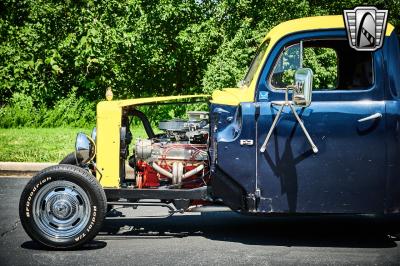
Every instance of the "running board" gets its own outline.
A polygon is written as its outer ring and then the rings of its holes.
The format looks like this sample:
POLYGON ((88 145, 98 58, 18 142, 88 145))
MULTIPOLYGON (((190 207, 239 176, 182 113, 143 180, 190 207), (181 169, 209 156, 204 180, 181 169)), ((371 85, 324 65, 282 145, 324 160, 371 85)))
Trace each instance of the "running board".
POLYGON ((113 200, 123 198, 128 200, 151 199, 155 199, 172 200, 176 199, 199 200, 210 200, 209 193, 210 188, 206 186, 198 188, 190 189, 147 189, 125 188, 117 188, 119 189, 111 188, 104 188, 105 193, 108 200, 113 200))

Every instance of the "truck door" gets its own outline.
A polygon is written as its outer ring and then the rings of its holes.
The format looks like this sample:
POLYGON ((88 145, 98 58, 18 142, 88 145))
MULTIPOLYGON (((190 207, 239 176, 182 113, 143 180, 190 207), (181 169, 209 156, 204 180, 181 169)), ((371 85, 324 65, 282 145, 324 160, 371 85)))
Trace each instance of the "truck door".
POLYGON ((261 194, 260 209, 264 211, 318 213, 380 213, 384 210, 385 176, 385 104, 383 100, 383 82, 380 78, 382 59, 381 52, 360 52, 350 48, 344 32, 336 31, 333 33, 313 34, 288 37, 274 48, 276 56, 268 59, 271 67, 265 67, 258 86, 258 103, 260 107, 258 142, 259 148, 262 144, 277 112, 277 107, 271 106, 271 101, 283 99, 283 92, 279 89, 292 83, 294 70, 301 66, 311 68, 314 73, 312 103, 308 108, 297 108, 297 112, 301 118, 320 152, 314 154, 298 123, 289 108, 285 109, 264 153, 259 152, 257 171, 257 184, 261 194))

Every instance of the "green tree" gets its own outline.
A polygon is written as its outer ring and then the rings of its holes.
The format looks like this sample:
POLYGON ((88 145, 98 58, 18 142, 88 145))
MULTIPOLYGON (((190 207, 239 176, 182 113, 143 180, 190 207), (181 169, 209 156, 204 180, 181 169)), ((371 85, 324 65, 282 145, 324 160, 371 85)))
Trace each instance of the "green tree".
MULTIPOLYGON (((396 26, 400 25, 400 4, 398 0, 376 0, 367 2, 352 0, 326 1, 306 0, 175 0, 67 0, 63 1, 49 0, 2 0, 0 4, 0 105, 12 105, 13 94, 18 93, 31 96, 33 107, 50 109, 73 92, 84 101, 90 102, 94 113, 94 103, 103 99, 106 88, 112 86, 116 98, 130 98, 180 94, 209 93, 216 89, 235 86, 243 77, 257 47, 270 29, 283 21, 308 16, 335 14, 342 14, 342 9, 367 4, 390 10, 389 21, 396 26)), ((186 108, 173 106, 156 108, 157 112, 151 112, 152 119, 157 120, 183 114, 186 108)), ((329 77, 327 72, 322 79, 329 83, 329 77)), ((318 57, 325 57, 323 52, 318 57)))

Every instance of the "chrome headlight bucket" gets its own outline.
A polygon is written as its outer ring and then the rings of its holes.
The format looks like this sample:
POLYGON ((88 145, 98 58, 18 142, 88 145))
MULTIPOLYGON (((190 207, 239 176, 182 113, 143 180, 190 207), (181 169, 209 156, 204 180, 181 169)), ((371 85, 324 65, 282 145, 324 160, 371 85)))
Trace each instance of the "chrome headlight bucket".
POLYGON ((78 133, 76 138, 75 149, 75 154, 77 161, 81 163, 81 164, 85 164, 93 160, 96 154, 96 148, 95 143, 92 138, 83 133, 78 133))

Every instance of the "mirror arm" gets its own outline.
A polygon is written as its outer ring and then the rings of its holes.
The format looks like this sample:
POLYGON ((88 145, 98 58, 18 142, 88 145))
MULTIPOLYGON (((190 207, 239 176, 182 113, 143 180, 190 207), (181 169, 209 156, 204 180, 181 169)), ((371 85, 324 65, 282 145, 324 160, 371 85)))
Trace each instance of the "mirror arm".
POLYGON ((286 105, 282 104, 273 122, 265 140, 263 144, 260 149, 261 154, 262 153, 265 152, 266 148, 266 147, 273 132, 276 126, 280 116, 285 106, 286 105))
POLYGON ((314 142, 313 141, 307 130, 304 125, 303 122, 298 115, 293 105, 290 105, 290 107, 294 115, 301 127, 306 137, 307 138, 310 145, 311 146, 314 153, 318 153, 318 149, 314 142))
POLYGON ((304 125, 303 121, 302 121, 297 113, 293 104, 293 102, 288 100, 288 93, 289 89, 296 90, 298 89, 298 85, 289 85, 285 90, 285 99, 282 103, 282 101, 271 102, 271 105, 279 105, 280 107, 278 112, 275 117, 264 142, 260 149, 261 153, 265 152, 267 145, 272 134, 278 122, 283 110, 285 106, 289 106, 291 110, 291 111, 300 125, 314 153, 318 153, 318 149, 308 132, 304 125))
MULTIPOLYGON (((314 153, 318 153, 318 149, 308 132, 299 116, 298 115, 291 101, 285 101, 283 102, 271 102, 272 105, 280 105, 280 107, 278 113, 277 113, 265 140, 263 144, 260 149, 261 153, 265 152, 267 145, 272 134, 278 122, 282 112, 285 106, 289 106, 293 114, 300 125, 314 153)), ((288 89, 286 89, 285 96, 286 98, 288 93, 288 89)))

